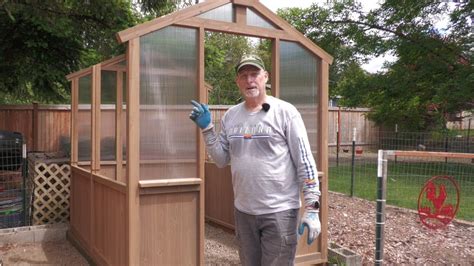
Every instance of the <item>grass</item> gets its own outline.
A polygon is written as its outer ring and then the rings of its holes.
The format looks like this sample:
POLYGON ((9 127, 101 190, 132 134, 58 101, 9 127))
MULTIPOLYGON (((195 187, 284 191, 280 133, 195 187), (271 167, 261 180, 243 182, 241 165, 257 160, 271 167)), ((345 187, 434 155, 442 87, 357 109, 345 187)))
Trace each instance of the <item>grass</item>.
MULTIPOLYGON (((417 210, 418 206, 418 197, 427 180, 433 176, 446 175, 454 177, 459 186, 460 194, 460 203, 456 218, 470 221, 474 221, 474 164, 470 163, 464 164, 457 163, 433 162, 399 162, 389 161, 388 166, 387 189, 386 199, 388 204, 411 209, 417 210)), ((354 168, 354 196, 374 201, 377 195, 377 165, 372 162, 363 161, 357 162, 354 168)), ((329 168, 329 190, 349 194, 351 189, 351 178, 352 168, 350 164, 339 164, 339 167, 334 166, 329 168)), ((457 204, 454 196, 456 193, 454 187, 448 182, 442 182, 446 184, 448 198, 445 202, 453 205, 457 204)), ((424 199, 425 195, 424 193, 421 198, 424 199)), ((425 205, 426 200, 422 201, 425 205)))

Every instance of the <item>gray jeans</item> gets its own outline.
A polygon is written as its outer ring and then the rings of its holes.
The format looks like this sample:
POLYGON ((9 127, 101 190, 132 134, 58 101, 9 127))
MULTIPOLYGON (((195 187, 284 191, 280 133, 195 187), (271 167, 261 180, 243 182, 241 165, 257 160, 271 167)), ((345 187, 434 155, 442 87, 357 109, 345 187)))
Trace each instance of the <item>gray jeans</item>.
POLYGON ((255 216, 244 213, 234 208, 235 220, 236 236, 239 247, 239 254, 242 265, 246 266, 289 265, 293 265, 296 251, 297 241, 297 229, 298 213, 299 209, 293 209, 280 212, 255 216))

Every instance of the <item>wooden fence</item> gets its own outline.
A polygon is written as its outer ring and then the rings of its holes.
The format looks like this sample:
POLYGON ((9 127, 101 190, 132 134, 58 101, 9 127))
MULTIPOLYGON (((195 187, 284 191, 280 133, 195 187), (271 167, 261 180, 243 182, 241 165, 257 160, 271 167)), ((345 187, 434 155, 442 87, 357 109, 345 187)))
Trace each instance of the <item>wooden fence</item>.
POLYGON ((23 136, 26 143, 28 151, 39 151, 50 152, 59 151, 68 148, 70 132, 70 105, 45 105, 33 104, 31 105, 6 105, 0 106, 0 130, 13 131, 20 132, 23 136))
MULTIPOLYGON (((27 144, 28 151, 38 151, 49 152, 64 151, 69 149, 70 125, 70 105, 45 105, 33 104, 31 105, 6 105, 0 106, 0 130, 15 131, 22 133, 27 144)), ((328 142, 330 150, 337 145, 337 130, 339 127, 340 142, 340 146, 351 145, 353 128, 356 128, 357 133, 356 142, 359 145, 363 145, 377 142, 378 138, 379 130, 374 123, 366 118, 369 109, 363 108, 349 109, 333 107, 329 107, 329 116, 328 123, 329 137, 328 142)), ((218 128, 221 117, 229 106, 215 105, 210 107, 216 125, 218 128)), ((308 128, 309 133, 312 128, 308 128)))

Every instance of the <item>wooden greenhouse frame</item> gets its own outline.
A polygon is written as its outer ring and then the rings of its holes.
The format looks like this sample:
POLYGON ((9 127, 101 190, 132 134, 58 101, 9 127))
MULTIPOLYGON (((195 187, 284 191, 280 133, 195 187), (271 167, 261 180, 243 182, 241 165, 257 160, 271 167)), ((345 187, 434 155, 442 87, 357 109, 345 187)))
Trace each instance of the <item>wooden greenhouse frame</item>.
MULTIPOLYGON (((316 110, 309 119, 314 120, 317 134, 309 140, 314 143, 322 191, 321 210, 322 232, 316 244, 308 246, 305 241, 299 241, 296 263, 309 264, 319 264, 327 261, 328 191, 327 177, 328 167, 327 147, 328 133, 328 72, 332 57, 257 0, 209 0, 122 31, 117 34, 118 41, 126 45, 126 54, 111 59, 66 76, 72 87, 71 123, 71 193, 69 238, 98 265, 204 265, 205 176, 213 173, 205 173, 205 146, 199 130, 187 119, 191 108, 188 101, 193 98, 206 103, 207 93, 204 77, 204 40, 206 31, 220 32, 268 39, 272 40, 271 75, 272 96, 280 97, 280 68, 284 63, 280 61, 281 42, 295 43, 315 59, 317 69, 314 73, 317 91, 315 102, 316 110), (187 148, 194 152, 191 158, 160 158, 146 159, 140 150, 149 148, 141 142, 144 134, 153 134, 140 129, 148 123, 145 117, 160 114, 152 105, 144 107, 140 99, 145 80, 143 62, 145 57, 142 47, 144 37, 170 27, 184 28, 195 33, 195 63, 192 67, 193 83, 189 100, 177 100, 178 104, 165 110, 164 116, 173 116, 170 120, 186 121, 183 126, 187 129, 192 124, 191 144, 187 148), (204 16, 224 6, 232 8, 232 21, 224 21, 204 16), (272 27, 263 27, 247 22, 250 13, 272 27), (167 174, 173 173, 170 169, 186 174, 166 178, 167 174), (103 99, 112 93, 115 102, 103 99), (113 152, 105 156, 106 147, 113 152), (109 142, 104 141, 104 137, 108 137, 109 142), (153 174, 161 177, 153 179, 153 174)), ((161 62, 149 73, 158 73, 167 62, 161 62)), ((188 97, 185 92, 175 97, 188 97)), ((162 60, 157 55, 150 60, 162 60)))

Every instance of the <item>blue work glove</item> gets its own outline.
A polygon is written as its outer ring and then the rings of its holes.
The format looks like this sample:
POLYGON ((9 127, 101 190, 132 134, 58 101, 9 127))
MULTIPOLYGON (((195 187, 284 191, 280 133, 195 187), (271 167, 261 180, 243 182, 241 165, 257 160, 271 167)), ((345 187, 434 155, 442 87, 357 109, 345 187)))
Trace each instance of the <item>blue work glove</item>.
POLYGON ((203 129, 207 128, 210 125, 211 121, 211 114, 209 110, 208 105, 196 102, 197 101, 191 100, 191 102, 194 107, 192 111, 189 116, 191 120, 193 120, 197 125, 199 128, 203 129))
POLYGON ((321 229, 321 225, 319 219, 319 210, 306 209, 299 223, 298 232, 299 235, 302 235, 304 233, 305 225, 308 229, 308 236, 307 241, 308 245, 311 245, 313 241, 317 238, 320 233, 321 229))

